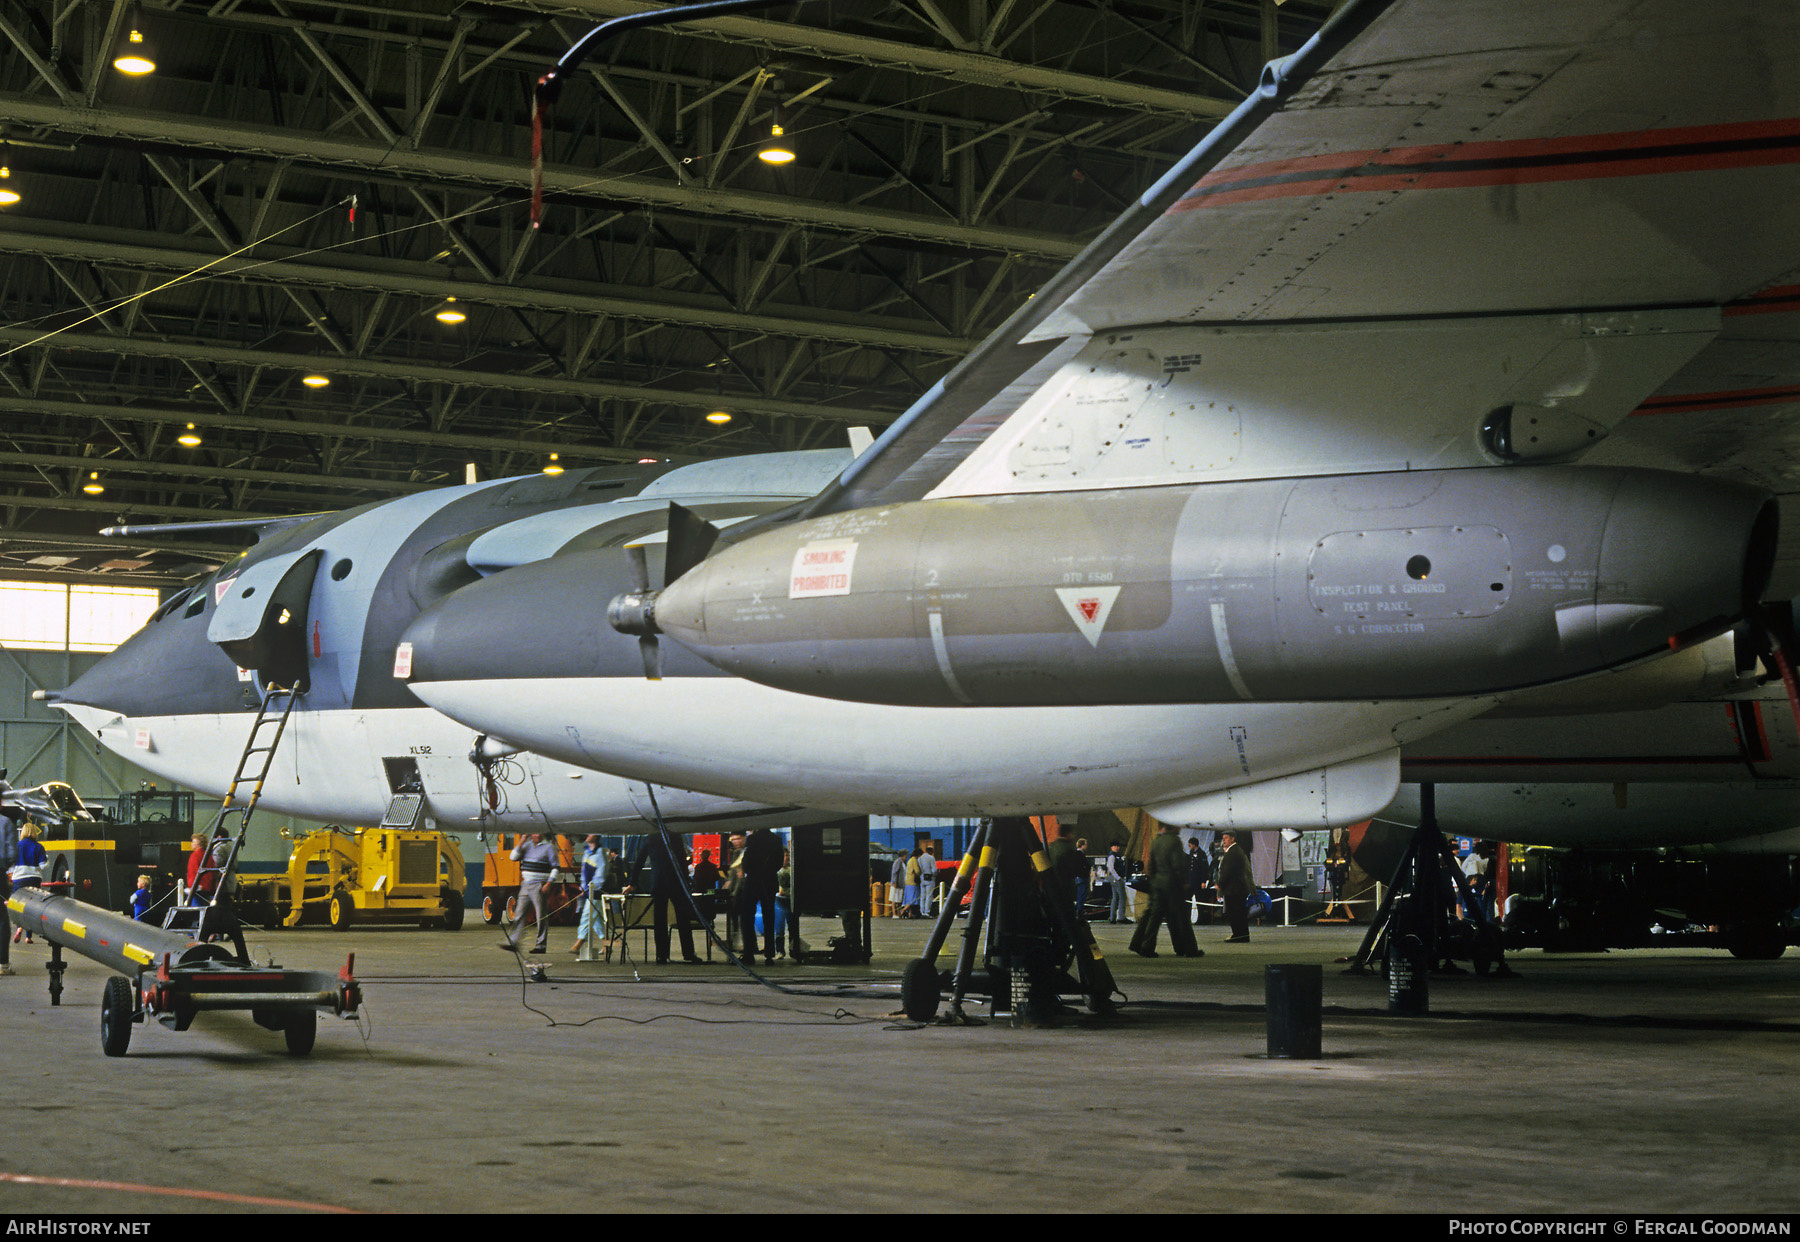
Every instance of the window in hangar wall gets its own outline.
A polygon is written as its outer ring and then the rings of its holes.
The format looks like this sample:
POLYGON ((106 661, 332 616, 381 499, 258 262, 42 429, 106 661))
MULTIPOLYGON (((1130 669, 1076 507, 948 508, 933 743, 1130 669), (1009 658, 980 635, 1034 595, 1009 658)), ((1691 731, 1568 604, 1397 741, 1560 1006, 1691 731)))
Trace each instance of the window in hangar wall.
POLYGON ((144 624, 159 605, 159 596, 156 588, 97 585, 79 585, 32 581, 0 581, 0 646, 18 649, 88 652, 111 651, 144 624))

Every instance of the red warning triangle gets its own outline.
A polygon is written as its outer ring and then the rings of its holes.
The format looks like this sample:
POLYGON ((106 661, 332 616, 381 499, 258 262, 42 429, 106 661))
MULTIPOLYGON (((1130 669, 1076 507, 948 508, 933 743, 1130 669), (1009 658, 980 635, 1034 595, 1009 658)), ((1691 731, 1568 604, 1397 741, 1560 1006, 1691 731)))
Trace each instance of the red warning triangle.
POLYGON ((1096 648, 1120 589, 1117 585, 1099 587, 1070 587, 1056 588, 1056 592, 1073 622, 1091 644, 1096 648))

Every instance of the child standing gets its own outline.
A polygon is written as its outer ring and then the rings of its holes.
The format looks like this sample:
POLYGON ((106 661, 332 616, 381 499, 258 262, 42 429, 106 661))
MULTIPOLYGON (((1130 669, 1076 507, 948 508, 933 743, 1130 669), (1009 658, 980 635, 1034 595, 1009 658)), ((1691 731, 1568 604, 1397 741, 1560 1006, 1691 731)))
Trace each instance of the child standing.
POLYGON ((136 888, 129 898, 128 909, 131 918, 137 921, 143 921, 147 918, 152 902, 150 877, 139 875, 136 888))

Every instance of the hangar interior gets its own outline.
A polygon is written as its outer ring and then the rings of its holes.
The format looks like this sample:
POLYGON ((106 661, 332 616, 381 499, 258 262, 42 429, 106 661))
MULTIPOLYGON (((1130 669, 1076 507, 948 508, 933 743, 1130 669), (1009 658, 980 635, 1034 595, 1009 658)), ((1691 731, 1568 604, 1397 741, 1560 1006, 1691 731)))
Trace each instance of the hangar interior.
POLYGON ((539 229, 530 224, 531 84, 593 23, 641 8, 628 0, 378 5, 286 0, 139 5, 82 0, 0 13, 0 135, 17 201, 0 218, 4 263, 4 574, 102 574, 109 581, 170 585, 235 545, 192 536, 178 548, 97 540, 94 530, 124 517, 143 522, 321 512, 464 480, 534 472, 556 458, 573 466, 842 444, 847 426, 883 428, 1240 99, 1267 58, 1298 46, 1330 12, 1324 2, 813 4, 740 16, 616 37, 566 86, 543 131, 545 207, 539 229), (111 63, 134 10, 156 71, 129 78, 111 63), (782 166, 757 159, 778 113, 797 158, 782 166))
MULTIPOLYGON (((532 83, 593 24, 643 8, 632 0, 376 5, 307 0, 126 4, 80 0, 0 7, 0 161, 18 201, 0 209, 0 489, 0 579, 176 590, 245 545, 235 534, 101 539, 102 526, 330 512, 453 483, 570 467, 842 445, 851 426, 879 432, 1246 93, 1264 62, 1309 38, 1333 7, 1315 0, 1110 3, 812 3, 616 37, 568 84, 545 125, 542 227, 530 224, 532 83), (156 69, 131 77, 112 65, 135 23, 156 69), (757 158, 778 116, 797 157, 781 166, 757 158)), ((33 690, 70 683, 92 656, 40 654, 1 638, 0 762, 19 784, 74 775, 95 796, 133 787, 148 775, 98 755, 66 717, 29 701, 33 690)))
MULTIPOLYGON (((165 0, 0 0, 0 184, 18 198, 0 209, 0 583, 147 589, 143 610, 204 578, 244 545, 236 534, 99 536, 99 527, 333 512, 458 483, 565 469, 840 446, 861 427, 878 435, 1252 90, 1263 63, 1298 48, 1342 3, 1320 0, 822 0, 624 35, 587 63, 544 119, 542 227, 532 222, 532 83, 591 24, 646 8, 636 0, 165 0), (112 66, 123 49, 155 60, 135 77, 112 66), (763 160, 777 138, 792 145, 792 161, 763 160)), ((594 1161, 622 1153, 613 1202, 644 1210, 905 1208, 889 1181, 956 1181, 941 1203, 992 1211, 992 1179, 1041 1176, 1045 1152, 1069 1151, 1098 1184, 1046 1187, 1045 1204, 1063 1210, 1681 1210, 1703 1200, 1758 1211, 1792 1207, 1782 1097, 1744 1086, 1792 1061, 1791 978, 1765 960, 1719 984, 1692 1025, 1669 1000, 1695 977, 1658 961, 1609 980, 1599 958, 1543 966, 1530 1004, 1448 983, 1444 1029, 1383 1026, 1377 984, 1329 981, 1328 1055, 1300 1075, 1262 1055, 1262 968, 1316 949, 1273 920, 1200 991, 1170 963, 1130 963, 1143 1020, 1075 1059, 1049 1033, 955 1030, 937 1048, 895 1047, 897 984, 850 975, 746 1019, 713 989, 645 970, 629 996, 559 967, 541 989, 486 945, 409 942, 357 930, 387 1046, 361 1024, 324 1036, 317 1079, 289 1078, 299 1110, 275 1118, 238 1085, 267 1052, 266 1032, 227 1022, 195 1058, 150 1061, 157 1090, 190 1072, 221 1092, 221 1134, 161 1143, 171 1160, 238 1157, 225 1198, 156 1198, 158 1208, 486 1210, 593 1207, 594 1161), (613 1101, 602 1123, 563 1111, 571 1064, 613 1063, 632 1075, 672 1054, 694 1092, 748 1109, 763 1176, 741 1191, 742 1154, 707 1115, 665 1109, 668 1080, 613 1101), (340 1077, 355 1071, 404 1102, 417 1127, 371 1140, 380 1171, 347 1162, 345 1144, 319 1141, 318 1116, 350 1128, 340 1077), (876 1064, 968 1104, 924 1113, 903 1145, 867 1095, 906 1096, 876 1064), (537 1121, 482 1104, 492 1133, 445 1143, 493 1091, 509 1064, 537 1121), (712 1034, 663 1021, 678 1013, 744 1024, 722 1057, 712 1034), (1538 1126, 1520 1126, 1515 1077, 1536 1077, 1538 1126), (558 1000, 543 1028, 509 1025, 547 998, 558 1000), (1667 1090, 1640 1092, 1647 1065, 1665 1058, 1667 1090), (966 1150, 975 1179, 943 1167, 944 1150, 966 1150), (1466 1141, 1475 1127, 1514 1136, 1491 1148, 1466 1141), (1001 1057, 1051 1070, 992 1075, 1001 1057), (821 1131, 855 1159, 818 1154, 821 1131), (742 1062, 773 1068, 746 1084, 742 1062)), ((16 786, 65 779, 89 796, 118 796, 151 778, 30 695, 74 681, 98 656, 70 639, 10 644, 0 631, 0 763, 16 786)), ((27 1152, 0 1183, 0 1207, 70 1212, 120 1190, 120 1160, 97 1138, 78 1160, 27 1152), (97 1180, 52 1185, 71 1168, 97 1180)), ((0 1027, 62 1081, 76 1081, 93 1038, 85 991, 78 1014, 0 1006, 0 1027)), ((91 1136, 135 1097, 110 1081, 78 1104, 72 1131, 91 1136)), ((326 961, 346 943, 310 929, 257 952, 326 961)), ((910 957, 926 928, 882 928, 910 957)), ((1323 942, 1349 955, 1362 930, 1345 926, 1323 942)), ((280 856, 271 822, 250 857, 280 856)), ((101 987, 100 971, 78 964, 73 985, 101 987)), ((1098 936, 1120 958, 1127 928, 1098 936)))

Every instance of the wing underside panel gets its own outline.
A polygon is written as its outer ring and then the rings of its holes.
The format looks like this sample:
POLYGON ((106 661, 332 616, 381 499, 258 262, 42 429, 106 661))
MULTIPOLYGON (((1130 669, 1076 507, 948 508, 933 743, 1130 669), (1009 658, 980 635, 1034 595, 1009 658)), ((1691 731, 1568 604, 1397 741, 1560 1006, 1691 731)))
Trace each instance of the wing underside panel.
MULTIPOLYGON (((1168 328, 1496 318, 1493 334, 1460 330, 1475 369, 1505 362, 1512 316, 1722 308, 1765 297, 1770 318, 1793 318, 1780 296, 1800 262, 1800 73, 1800 6, 1743 0, 1697 5, 1688 0, 1375 0, 1349 5, 1309 48, 1265 74, 1265 89, 1219 129, 813 503, 813 513, 916 498, 938 488, 990 439, 1017 435, 1082 346, 1101 347, 1109 334, 1168 328)), ((1756 338, 1730 332, 1718 342, 1660 355, 1644 374, 1647 405, 1754 351, 1756 338)), ((1396 366, 1390 376, 1355 376, 1357 410, 1416 410, 1415 377, 1396 366)), ((1387 460, 1442 461, 1442 432, 1428 412, 1418 421, 1419 443, 1387 460)), ((1774 388, 1793 372, 1791 343, 1772 344, 1755 370, 1774 388)), ((1329 439, 1343 434, 1328 400, 1308 427, 1329 439)), ((1260 416, 1254 405, 1239 409, 1246 426, 1260 416)), ((1614 409, 1602 423, 1612 427, 1631 410, 1614 409)), ((1635 439, 1637 417, 1616 438, 1635 439)), ((1710 442, 1715 461, 1733 452, 1710 442)))

